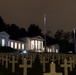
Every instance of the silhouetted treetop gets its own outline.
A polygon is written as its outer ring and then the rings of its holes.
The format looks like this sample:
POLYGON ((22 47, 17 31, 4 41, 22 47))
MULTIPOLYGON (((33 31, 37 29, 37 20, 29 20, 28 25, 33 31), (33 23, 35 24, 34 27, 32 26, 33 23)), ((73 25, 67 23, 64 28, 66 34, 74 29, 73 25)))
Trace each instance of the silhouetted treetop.
POLYGON ((36 36, 41 35, 41 30, 38 25, 32 24, 31 24, 28 29, 28 35, 31 36, 36 36))
POLYGON ((6 30, 6 23, 5 25, 4 21, 0 15, 0 31, 6 30))
POLYGON ((64 31, 62 30, 58 30, 55 34, 54 36, 56 38, 54 39, 61 40, 64 38, 64 31))

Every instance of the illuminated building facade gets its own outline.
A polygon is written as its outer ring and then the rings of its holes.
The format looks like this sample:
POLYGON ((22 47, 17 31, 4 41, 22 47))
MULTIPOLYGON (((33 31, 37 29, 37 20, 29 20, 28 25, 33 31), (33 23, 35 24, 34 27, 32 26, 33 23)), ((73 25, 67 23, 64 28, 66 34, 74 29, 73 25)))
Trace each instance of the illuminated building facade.
MULTIPOLYGON (((22 50, 29 50, 37 52, 44 52, 43 41, 45 40, 40 36, 32 37, 28 37, 20 38, 19 41, 15 40, 13 40, 9 39, 9 36, 11 35, 7 34, 4 30, 3 32, 0 32, 0 46, 7 46, 15 49, 22 50)), ((53 45, 51 47, 47 47, 47 52, 52 52, 59 53, 59 48, 55 48, 59 46, 53 45)))

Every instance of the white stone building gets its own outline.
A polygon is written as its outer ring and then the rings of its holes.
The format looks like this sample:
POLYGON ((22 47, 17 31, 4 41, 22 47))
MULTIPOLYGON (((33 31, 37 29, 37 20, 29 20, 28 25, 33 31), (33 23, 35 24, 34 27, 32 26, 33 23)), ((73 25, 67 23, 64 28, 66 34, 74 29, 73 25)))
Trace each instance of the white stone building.
POLYGON ((8 46, 15 49, 22 50, 27 50, 38 51, 36 52, 41 51, 43 51, 43 38, 41 36, 31 37, 26 37, 19 39, 20 41, 13 40, 9 39, 9 36, 11 35, 7 34, 4 30, 3 32, 0 32, 0 45, 3 46, 8 46))
POLYGON ((39 51, 43 51, 43 38, 41 36, 37 36, 35 37, 31 37, 21 38, 20 40, 25 42, 25 46, 26 50, 30 50, 38 52, 39 51))
POLYGON ((47 52, 58 53, 59 53, 59 48, 61 47, 57 44, 52 45, 45 47, 47 48, 47 52))
POLYGON ((11 35, 7 34, 4 30, 3 32, 0 32, 0 46, 8 46, 12 48, 17 49, 24 50, 25 48, 25 42, 18 41, 9 39, 9 36, 11 35))
MULTIPOLYGON (((7 46, 15 49, 22 50, 27 50, 39 52, 44 52, 43 42, 44 40, 41 36, 31 37, 25 37, 18 40, 20 41, 14 40, 9 39, 9 36, 11 36, 4 31, 3 32, 0 32, 0 46, 7 46)), ((47 45, 46 49, 47 47, 47 52, 52 52, 59 53, 59 47, 56 43, 56 45, 51 45, 49 48, 47 45)))

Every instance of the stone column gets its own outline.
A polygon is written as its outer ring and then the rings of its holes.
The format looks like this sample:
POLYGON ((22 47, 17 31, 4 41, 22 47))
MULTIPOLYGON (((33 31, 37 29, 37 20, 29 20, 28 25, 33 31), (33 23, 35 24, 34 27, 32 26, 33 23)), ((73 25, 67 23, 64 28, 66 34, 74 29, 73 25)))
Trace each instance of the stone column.
POLYGON ((35 50, 35 39, 34 41, 34 52, 35 50))
POLYGON ((37 52, 38 50, 38 39, 37 41, 37 52))

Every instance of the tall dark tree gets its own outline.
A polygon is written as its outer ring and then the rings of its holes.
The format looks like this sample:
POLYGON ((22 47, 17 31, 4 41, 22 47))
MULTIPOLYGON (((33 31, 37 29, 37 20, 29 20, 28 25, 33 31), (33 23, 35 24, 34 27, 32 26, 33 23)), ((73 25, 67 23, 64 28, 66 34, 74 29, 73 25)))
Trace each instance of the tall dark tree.
POLYGON ((65 32, 62 30, 58 30, 55 35, 55 40, 60 46, 60 52, 64 53, 68 53, 70 50, 70 48, 73 52, 74 51, 73 48, 74 50, 73 45, 74 45, 73 42, 73 36, 72 32, 65 32), (71 45, 72 45, 72 46, 71 47, 71 45))
POLYGON ((23 28, 21 28, 20 31, 20 37, 26 37, 27 35, 27 31, 23 28))
MULTIPOLYGON (((46 45, 48 45, 55 44, 54 39, 52 36, 53 35, 49 35, 53 32, 50 31, 47 31, 46 36, 46 45)), ((45 43, 45 38, 44 41, 45 43)))
POLYGON ((58 30, 55 34, 55 36, 54 34, 55 39, 60 40, 64 39, 64 31, 62 30, 58 30))
POLYGON ((71 32, 67 32, 65 33, 64 34, 64 39, 69 42, 72 38, 72 33, 71 32))
POLYGON ((20 36, 20 29, 17 25, 13 24, 11 24, 11 26, 9 30, 10 38, 13 39, 18 39, 20 36))
POLYGON ((31 36, 36 36, 41 35, 41 30, 38 25, 33 24, 32 23, 28 29, 28 35, 31 36))
POLYGON ((5 30, 9 35, 10 33, 10 27, 11 27, 8 23, 6 26, 6 30, 5 30))
POLYGON ((0 15, 0 31, 2 31, 6 30, 6 24, 0 15))

